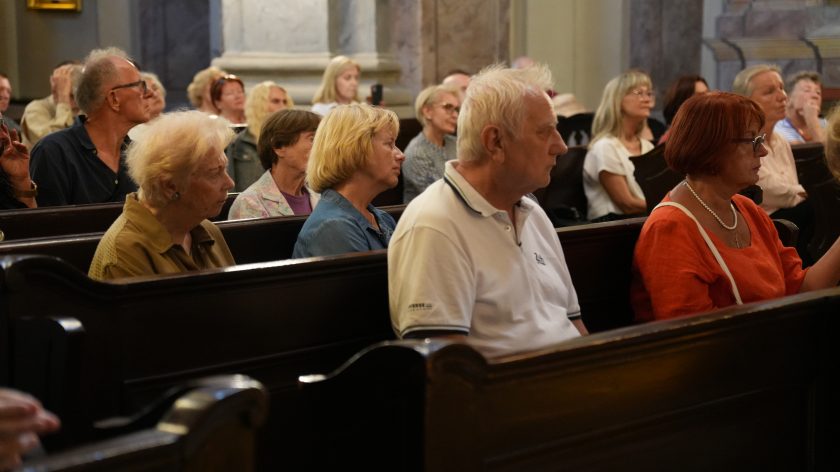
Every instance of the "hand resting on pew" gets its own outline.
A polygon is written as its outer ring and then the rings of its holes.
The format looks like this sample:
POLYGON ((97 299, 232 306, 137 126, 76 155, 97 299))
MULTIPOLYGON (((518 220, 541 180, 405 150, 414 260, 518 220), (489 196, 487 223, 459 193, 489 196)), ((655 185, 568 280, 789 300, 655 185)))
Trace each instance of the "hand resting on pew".
POLYGON ((31 450, 39 445, 38 435, 57 430, 60 424, 59 419, 43 408, 38 400, 24 393, 15 390, 0 388, 0 471, 10 470, 21 464, 21 455, 31 450))

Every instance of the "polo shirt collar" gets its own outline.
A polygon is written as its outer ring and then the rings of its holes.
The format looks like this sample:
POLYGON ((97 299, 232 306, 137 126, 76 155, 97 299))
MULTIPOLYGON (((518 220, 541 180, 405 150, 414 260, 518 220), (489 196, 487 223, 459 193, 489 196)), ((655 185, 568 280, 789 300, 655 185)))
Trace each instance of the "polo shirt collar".
MULTIPOLYGON (((506 215, 506 212, 497 208, 491 204, 460 174, 455 167, 457 160, 453 160, 445 162, 444 180, 467 207, 473 211, 485 217, 489 217, 501 213, 506 215)), ((531 212, 536 203, 529 198, 520 198, 520 200, 516 205, 524 216, 531 212)))
MULTIPOLYGON (((77 138, 81 146, 95 154, 96 154, 96 148, 91 139, 84 125, 87 120, 86 115, 79 115, 75 118, 73 126, 69 129, 77 138)), ((121 154, 125 153, 127 146, 131 143, 131 139, 126 135, 121 146, 121 154)), ((120 157, 124 159, 124 155, 120 157)))
MULTIPOLYGON (((175 245, 170 234, 166 229, 148 209, 139 202, 136 192, 132 192, 126 196, 124 211, 127 220, 144 229, 144 233, 148 237, 150 249, 162 255, 167 252, 175 245)), ((191 236, 194 244, 213 244, 216 242, 200 223, 190 231, 191 236)))

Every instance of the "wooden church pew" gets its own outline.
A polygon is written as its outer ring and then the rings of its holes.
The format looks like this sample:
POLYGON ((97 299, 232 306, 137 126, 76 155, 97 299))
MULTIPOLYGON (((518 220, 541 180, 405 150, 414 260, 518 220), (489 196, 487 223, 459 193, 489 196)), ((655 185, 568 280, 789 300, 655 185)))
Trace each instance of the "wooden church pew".
MULTIPOLYGON (((217 223, 225 238, 237 263, 241 264, 286 259, 290 258, 299 232, 306 219, 306 216, 284 216, 270 218, 224 221, 217 223)), ((47 255, 61 258, 83 272, 87 271, 103 232, 52 237, 34 238, 7 242, 0 244, 0 255, 31 254, 47 255)), ((400 205, 381 208, 398 220, 405 207, 400 205)))
POLYGON ((515 470, 637 471, 664 470, 838 470, 840 463, 834 445, 840 409, 834 384, 840 371, 840 355, 835 337, 840 324, 840 289, 831 289, 689 317, 626 328, 581 338, 538 351, 488 359, 466 344, 443 340, 387 342, 364 350, 333 373, 303 376, 301 384, 307 414, 312 417, 307 434, 317 461, 313 468, 362 466, 369 469, 448 471, 515 470))
MULTIPOLYGON (((0 241, 6 241, 98 232, 104 232, 122 212, 123 202, 112 202, 110 203, 74 205, 28 209, 0 211, 0 241)), ((230 207, 239 193, 230 193, 219 215, 213 221, 226 221, 230 207)))
POLYGON ((54 472, 65 471, 108 471, 121 470, 144 471, 245 471, 254 470, 256 429, 265 421, 268 408, 268 396, 262 384, 244 376, 220 376, 194 381, 171 397, 155 405, 144 417, 136 418, 134 423, 122 428, 127 431, 99 441, 26 461, 21 469, 28 471, 54 472))

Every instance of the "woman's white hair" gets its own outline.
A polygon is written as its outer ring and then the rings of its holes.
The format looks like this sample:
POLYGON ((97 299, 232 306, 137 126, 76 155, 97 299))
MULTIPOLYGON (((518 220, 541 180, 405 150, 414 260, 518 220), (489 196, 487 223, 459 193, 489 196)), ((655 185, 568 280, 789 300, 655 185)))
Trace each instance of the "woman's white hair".
POLYGON ((775 72, 781 77, 781 70, 777 65, 771 64, 757 64, 748 67, 739 72, 734 79, 733 84, 733 93, 748 97, 752 95, 754 87, 752 82, 753 78, 759 74, 770 71, 775 72))
POLYGON ((481 132, 488 124, 500 127, 502 131, 511 135, 517 134, 525 115, 525 96, 544 96, 546 92, 554 86, 550 70, 546 65, 540 64, 524 69, 509 69, 500 64, 495 64, 484 69, 471 79, 458 119, 458 132, 457 143, 459 159, 464 162, 473 162, 479 160, 486 155, 481 138, 481 132))
POLYGON ((169 201, 164 191, 166 181, 172 181, 178 186, 184 185, 203 157, 211 153, 221 154, 233 138, 235 133, 226 125, 225 120, 215 119, 204 113, 196 110, 165 113, 148 123, 148 128, 143 140, 132 142, 128 149, 126 160, 129 175, 139 186, 138 196, 141 200, 156 208, 164 208, 169 201))

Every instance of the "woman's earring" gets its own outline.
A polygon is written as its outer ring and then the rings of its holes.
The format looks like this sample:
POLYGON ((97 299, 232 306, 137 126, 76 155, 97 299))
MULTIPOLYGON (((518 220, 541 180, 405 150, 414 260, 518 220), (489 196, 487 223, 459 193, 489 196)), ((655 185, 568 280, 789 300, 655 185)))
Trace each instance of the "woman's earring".
POLYGON ((177 191, 173 194, 172 199, 174 201, 176 201, 180 199, 180 193, 177 191))

